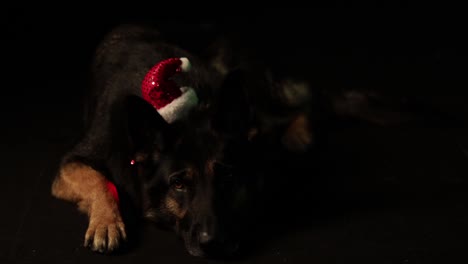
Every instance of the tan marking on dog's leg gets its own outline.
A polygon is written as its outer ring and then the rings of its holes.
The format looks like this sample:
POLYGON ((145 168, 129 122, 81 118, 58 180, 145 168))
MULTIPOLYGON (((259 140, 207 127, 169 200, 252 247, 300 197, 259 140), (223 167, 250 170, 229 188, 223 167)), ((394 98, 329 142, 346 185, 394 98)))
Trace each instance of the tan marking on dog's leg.
POLYGON ((167 199, 166 197, 165 203, 166 207, 168 210, 170 212, 180 219, 181 219, 185 216, 186 212, 186 210, 182 209, 177 201, 172 198, 168 197, 167 199))
POLYGON ((52 195, 58 198, 77 203, 80 211, 88 214, 89 218, 89 225, 85 237, 85 246, 90 246, 93 250, 102 252, 107 251, 112 251, 118 248, 119 244, 122 239, 126 239, 125 227, 121 217, 117 202, 112 195, 107 186, 107 180, 101 173, 86 165, 79 163, 70 163, 61 167, 59 174, 52 186, 52 195))
POLYGON ((282 142, 285 147, 292 151, 301 152, 305 151, 308 147, 313 141, 313 134, 311 130, 309 122, 306 114, 300 114, 294 118, 291 122, 286 130, 285 134, 283 135, 282 142))

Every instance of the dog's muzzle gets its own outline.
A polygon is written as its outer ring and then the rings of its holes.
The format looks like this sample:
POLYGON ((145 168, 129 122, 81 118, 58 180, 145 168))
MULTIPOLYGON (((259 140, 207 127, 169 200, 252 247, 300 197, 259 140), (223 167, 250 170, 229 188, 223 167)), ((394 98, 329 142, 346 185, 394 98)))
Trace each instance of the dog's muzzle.
POLYGON ((238 252, 239 246, 238 240, 227 230, 219 228, 214 218, 208 218, 200 224, 195 224, 188 233, 183 232, 182 236, 184 240, 187 251, 194 256, 212 258, 228 258, 233 256, 238 252))

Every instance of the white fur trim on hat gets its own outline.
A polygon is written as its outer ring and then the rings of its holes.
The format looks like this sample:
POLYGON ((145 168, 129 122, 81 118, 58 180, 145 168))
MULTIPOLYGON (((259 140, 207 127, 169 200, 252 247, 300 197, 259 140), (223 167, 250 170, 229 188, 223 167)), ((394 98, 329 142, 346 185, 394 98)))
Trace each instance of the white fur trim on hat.
POLYGON ((157 110, 160 115, 169 123, 173 123, 174 121, 187 114, 193 107, 197 105, 198 101, 198 97, 193 89, 189 87, 181 87, 182 95, 177 98, 172 101, 172 102, 157 110))

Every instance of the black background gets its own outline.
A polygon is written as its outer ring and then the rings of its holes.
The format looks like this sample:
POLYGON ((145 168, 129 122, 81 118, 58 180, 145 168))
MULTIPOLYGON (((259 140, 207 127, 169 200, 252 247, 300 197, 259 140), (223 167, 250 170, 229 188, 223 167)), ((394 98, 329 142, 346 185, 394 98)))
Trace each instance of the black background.
POLYGON ((161 29, 183 46, 196 52, 206 45, 212 33, 227 28, 237 30, 254 29, 262 41, 252 43, 264 47, 269 59, 281 66, 285 57, 292 66, 285 68, 301 74, 311 68, 315 71, 306 75, 317 83, 331 87, 370 88, 404 97, 416 98, 435 114, 445 118, 388 128, 363 125, 343 128, 332 133, 329 147, 321 157, 321 177, 327 177, 325 186, 311 186, 311 192, 319 188, 324 201, 317 208, 302 203, 296 208, 299 212, 278 219, 307 217, 302 221, 277 221, 255 252, 240 263, 461 263, 466 260, 468 215, 466 206, 468 139, 466 125, 468 110, 467 103, 466 50, 464 16, 453 10, 449 12, 435 9, 309 9, 299 8, 255 9, 235 8, 219 3, 218 9, 198 11, 173 7, 117 5, 105 7, 62 5, 13 7, 2 10, 2 81, 0 114, 2 125, 0 136, 2 168, 1 193, 0 263, 121 263, 125 262, 194 263, 217 262, 190 257, 173 235, 149 226, 141 246, 128 253, 118 256, 100 256, 80 247, 86 227, 86 217, 78 214, 73 206, 50 197, 50 185, 58 158, 75 142, 81 127, 81 101, 87 72, 93 50, 104 33, 118 23, 144 20, 160 25, 161 29))

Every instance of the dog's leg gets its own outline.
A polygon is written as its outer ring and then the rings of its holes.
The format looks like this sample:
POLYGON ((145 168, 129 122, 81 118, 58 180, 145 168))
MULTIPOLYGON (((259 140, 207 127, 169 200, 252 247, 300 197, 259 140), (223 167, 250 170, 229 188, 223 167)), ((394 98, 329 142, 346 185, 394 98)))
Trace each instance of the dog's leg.
POLYGON ((61 199, 77 203, 81 212, 88 213, 89 219, 89 225, 85 237, 84 246, 90 246, 94 251, 105 252, 109 252, 117 249, 121 241, 126 239, 125 227, 119 209, 119 205, 108 186, 109 182, 101 173, 86 165, 78 162, 67 163, 61 166, 59 173, 52 186, 52 195, 61 199))

